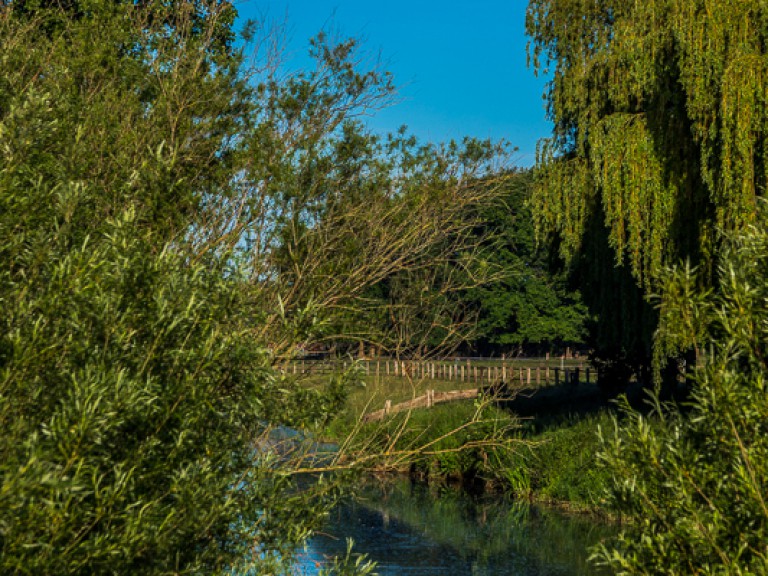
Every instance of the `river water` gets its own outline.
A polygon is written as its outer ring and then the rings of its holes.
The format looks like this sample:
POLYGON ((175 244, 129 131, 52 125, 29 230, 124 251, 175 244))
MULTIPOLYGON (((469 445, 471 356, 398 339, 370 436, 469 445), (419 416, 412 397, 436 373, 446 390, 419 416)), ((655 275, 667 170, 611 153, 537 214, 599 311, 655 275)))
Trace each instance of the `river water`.
POLYGON ((511 501, 498 497, 473 497, 459 490, 445 489, 439 491, 400 479, 383 483, 366 483, 359 488, 357 496, 338 505, 330 516, 323 531, 309 542, 296 567, 297 575, 315 575, 331 556, 345 554, 347 538, 354 538, 355 551, 365 553, 377 564, 376 572, 384 576, 394 575, 427 576, 447 574, 451 576, 473 575, 576 576, 602 574, 588 562, 589 547, 614 534, 617 529, 587 516, 567 514, 549 508, 511 501))

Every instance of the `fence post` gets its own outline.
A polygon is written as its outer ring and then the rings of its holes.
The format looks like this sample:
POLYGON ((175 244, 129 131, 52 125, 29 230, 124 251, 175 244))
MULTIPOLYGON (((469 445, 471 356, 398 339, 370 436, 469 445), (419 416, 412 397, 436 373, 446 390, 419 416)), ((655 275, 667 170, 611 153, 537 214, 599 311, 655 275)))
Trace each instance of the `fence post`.
POLYGON ((536 373, 536 380, 537 386, 540 386, 541 384, 541 367, 539 366, 537 366, 536 373))
POLYGON ((555 376, 555 384, 556 386, 559 385, 559 368, 557 367, 554 368, 555 376))
POLYGON ((529 366, 527 369, 527 385, 530 386, 531 384, 531 369, 529 366))

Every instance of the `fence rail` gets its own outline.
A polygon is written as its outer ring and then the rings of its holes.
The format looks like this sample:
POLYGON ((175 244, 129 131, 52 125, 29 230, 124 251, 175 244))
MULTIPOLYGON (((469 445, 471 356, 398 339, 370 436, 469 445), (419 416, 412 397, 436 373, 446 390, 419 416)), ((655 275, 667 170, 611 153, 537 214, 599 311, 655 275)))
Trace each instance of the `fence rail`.
POLYGON ((383 409, 366 414, 363 420, 369 422, 381 420, 391 414, 421 408, 429 409, 438 404, 460 400, 472 399, 478 397, 480 390, 476 389, 465 390, 447 391, 443 392, 432 390, 427 390, 425 394, 410 400, 393 405, 391 400, 387 400, 383 409))
POLYGON ((296 360, 285 363, 281 368, 284 373, 299 375, 319 375, 336 373, 350 367, 353 362, 368 376, 379 378, 386 377, 451 381, 466 383, 487 384, 502 382, 518 385, 522 387, 557 385, 562 383, 597 382, 598 374, 596 370, 584 362, 577 359, 525 359, 503 360, 496 359, 426 360, 401 360, 386 358, 379 359, 343 360, 324 359, 320 360, 296 360))

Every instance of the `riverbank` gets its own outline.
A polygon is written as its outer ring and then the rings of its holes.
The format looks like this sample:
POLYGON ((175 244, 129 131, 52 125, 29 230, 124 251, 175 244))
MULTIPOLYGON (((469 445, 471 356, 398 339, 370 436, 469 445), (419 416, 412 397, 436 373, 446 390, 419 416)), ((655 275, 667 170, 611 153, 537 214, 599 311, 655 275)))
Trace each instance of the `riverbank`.
POLYGON ((407 387, 401 382, 368 387, 354 391, 344 412, 324 430, 325 436, 339 442, 345 459, 363 462, 370 471, 408 474, 412 479, 434 485, 459 484, 471 492, 493 492, 507 494, 516 499, 545 503, 573 511, 605 514, 603 495, 609 479, 608 473, 599 466, 597 454, 599 448, 598 427, 605 432, 613 429, 608 407, 594 412, 583 409, 550 410, 521 416, 504 407, 505 403, 488 396, 394 414, 378 422, 364 422, 363 414, 378 409, 384 395, 398 400, 417 396, 421 391, 413 384, 407 387))
POLYGON ((512 454, 506 468, 505 489, 518 497, 560 506, 570 510, 609 514, 605 507, 605 494, 610 478, 610 472, 602 467, 598 459, 600 445, 598 429, 604 434, 613 432, 611 412, 604 410, 594 413, 569 413, 557 415, 536 415, 525 421, 517 436, 531 443, 527 450, 520 450, 512 454))

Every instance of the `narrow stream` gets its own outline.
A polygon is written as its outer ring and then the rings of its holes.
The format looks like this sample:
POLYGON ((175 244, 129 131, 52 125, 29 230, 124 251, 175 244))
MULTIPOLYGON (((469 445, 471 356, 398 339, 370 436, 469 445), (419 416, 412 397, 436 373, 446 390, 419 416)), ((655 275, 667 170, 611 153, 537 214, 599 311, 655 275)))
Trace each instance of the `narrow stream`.
POLYGON ((315 575, 329 557, 344 554, 349 536, 355 540, 355 551, 365 553, 378 564, 376 572, 382 576, 397 575, 421 576, 444 574, 451 575, 589 576, 602 573, 588 563, 589 547, 614 534, 617 528, 600 522, 589 516, 566 514, 549 508, 492 497, 474 498, 461 491, 446 489, 438 492, 404 479, 382 483, 366 483, 355 498, 342 503, 333 511, 323 531, 309 542, 296 568, 296 574, 315 575))

